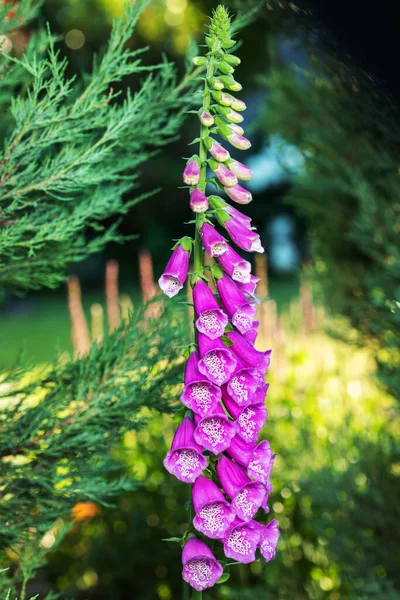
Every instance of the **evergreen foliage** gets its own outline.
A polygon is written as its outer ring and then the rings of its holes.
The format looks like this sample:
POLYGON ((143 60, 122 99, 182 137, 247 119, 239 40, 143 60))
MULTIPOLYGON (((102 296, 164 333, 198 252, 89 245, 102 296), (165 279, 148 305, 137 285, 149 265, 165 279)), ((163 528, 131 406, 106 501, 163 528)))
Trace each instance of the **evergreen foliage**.
POLYGON ((400 336, 400 206, 398 200, 400 190, 399 157, 400 129, 389 109, 389 101, 379 96, 370 79, 362 75, 357 76, 340 62, 326 59, 322 67, 314 57, 314 72, 302 73, 291 70, 273 70, 267 82, 270 92, 269 102, 264 114, 263 122, 266 131, 280 134, 285 140, 301 149, 304 160, 303 170, 294 180, 287 199, 304 215, 309 225, 315 278, 320 282, 326 303, 337 314, 345 315, 358 331, 360 344, 371 344, 376 356, 382 379, 392 393, 399 397, 400 388, 398 340, 400 336))
MULTIPOLYGON (((4 147, 0 160, 0 287, 18 291, 43 287, 54 287, 62 281, 68 264, 85 258, 89 253, 98 251, 110 240, 121 241, 115 226, 106 230, 103 225, 104 220, 114 215, 126 213, 131 206, 144 198, 139 196, 125 200, 126 195, 138 186, 139 168, 155 151, 174 139, 182 122, 183 114, 190 105, 195 76, 188 73, 179 83, 174 66, 165 59, 158 65, 145 66, 141 58, 145 49, 131 50, 129 41, 138 17, 149 0, 141 0, 128 6, 122 17, 115 21, 107 47, 102 55, 95 57, 92 72, 77 78, 67 76, 67 62, 55 48, 55 40, 49 32, 34 34, 22 58, 1 54, 1 110, 13 120, 2 134, 4 147), (127 77, 141 78, 139 90, 133 94, 123 80, 127 77), (87 236, 88 229, 96 234, 87 236)), ((14 19, 20 26, 19 14, 27 21, 35 15, 40 3, 30 0, 25 0, 18 7, 16 15, 8 21, 7 12, 2 6, 3 33, 15 27, 14 19)))

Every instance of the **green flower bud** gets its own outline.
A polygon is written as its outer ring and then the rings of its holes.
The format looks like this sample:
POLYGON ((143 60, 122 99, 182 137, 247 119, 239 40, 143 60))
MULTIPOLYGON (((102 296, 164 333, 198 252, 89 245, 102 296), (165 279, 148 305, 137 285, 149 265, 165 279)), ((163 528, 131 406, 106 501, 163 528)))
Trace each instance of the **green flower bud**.
POLYGON ((243 119, 242 115, 233 110, 229 107, 219 105, 215 108, 219 113, 225 117, 230 121, 234 123, 240 123, 244 120, 243 119))
POLYGON ((231 108, 237 111, 242 111, 246 110, 247 106, 246 105, 243 101, 238 99, 231 96, 231 102, 230 106, 233 107, 231 108))
POLYGON ((229 49, 233 47, 236 43, 235 41, 230 39, 227 39, 222 42, 222 47, 225 49, 229 49))
POLYGON ((232 101, 232 97, 228 94, 224 93, 220 91, 213 91, 211 95, 215 101, 223 106, 227 106, 226 107, 230 106, 230 105, 232 101))
POLYGON ((210 86, 211 87, 217 90, 221 90, 224 89, 224 86, 221 80, 215 77, 213 77, 209 79, 208 82, 210 86))
POLYGON ((229 214, 225 209, 221 208, 222 209, 217 209, 215 212, 215 216, 217 220, 221 226, 224 226, 224 223, 231 220, 233 218, 229 214))
POLYGON ((219 71, 225 74, 231 74, 234 72, 234 68, 226 62, 224 61, 222 61, 218 63, 217 68, 219 71))
POLYGON ((222 208, 226 208, 227 204, 223 199, 218 196, 214 195, 212 195, 208 198, 210 206, 215 210, 222 208))
POLYGON ((207 60, 206 57, 202 56, 197 56, 192 58, 192 61, 195 66, 204 66, 207 64, 207 60))
POLYGON ((226 88, 231 91, 240 91, 242 88, 241 84, 234 80, 233 76, 224 75, 220 77, 221 81, 226 88))
POLYGON ((234 67, 238 66, 241 62, 241 59, 238 57, 234 55, 230 54, 226 54, 224 57, 225 62, 226 62, 234 67))

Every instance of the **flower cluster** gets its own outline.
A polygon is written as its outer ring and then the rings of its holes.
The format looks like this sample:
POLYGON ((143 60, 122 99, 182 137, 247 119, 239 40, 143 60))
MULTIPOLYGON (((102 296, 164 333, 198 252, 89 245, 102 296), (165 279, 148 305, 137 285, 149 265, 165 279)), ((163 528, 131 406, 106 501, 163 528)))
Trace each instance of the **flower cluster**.
POLYGON ((206 40, 209 50, 206 56, 194 58, 195 65, 206 67, 205 87, 199 117, 201 125, 200 152, 189 159, 183 173, 183 180, 190 188, 190 207, 196 215, 196 239, 185 237, 178 242, 164 272, 159 281, 161 289, 171 298, 182 289, 188 274, 190 252, 194 252, 194 268, 191 278, 193 293, 195 340, 188 350, 181 401, 187 410, 176 432, 164 462, 166 469, 181 481, 192 485, 193 530, 183 537, 183 578, 199 591, 213 586, 222 575, 224 559, 220 562, 204 540, 217 540, 221 543, 225 557, 243 563, 255 562, 257 550, 267 562, 274 557, 279 535, 276 519, 264 524, 254 519, 259 512, 269 513, 268 496, 272 489, 270 477, 275 457, 267 440, 258 442, 258 436, 267 418, 265 399, 268 388, 265 378, 270 362, 270 350, 260 351, 255 348, 257 332, 255 288, 258 280, 251 273, 251 264, 242 258, 217 229, 216 225, 222 226, 236 247, 251 252, 263 252, 260 238, 248 217, 217 195, 206 196, 206 183, 211 181, 237 204, 248 204, 252 199, 251 193, 237 182, 251 179, 252 173, 248 167, 231 157, 227 149, 211 136, 218 135, 235 148, 245 150, 251 145, 240 125, 246 104, 229 93, 242 87, 232 76, 241 59, 228 52, 236 44, 231 38, 230 18, 225 8, 221 6, 215 11, 206 40), (210 269, 217 292, 215 296, 205 276, 205 269, 210 269), (215 259, 212 266, 204 267, 203 251, 215 259), (212 179, 206 179, 207 166, 213 174, 212 179))

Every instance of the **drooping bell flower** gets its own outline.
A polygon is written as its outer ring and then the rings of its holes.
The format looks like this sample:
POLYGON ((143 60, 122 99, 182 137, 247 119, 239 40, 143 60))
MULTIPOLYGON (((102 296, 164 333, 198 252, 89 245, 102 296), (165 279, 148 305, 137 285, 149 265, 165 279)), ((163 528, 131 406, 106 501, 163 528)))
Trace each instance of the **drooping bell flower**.
POLYGON ((221 223, 226 229, 233 242, 242 249, 249 252, 255 252, 264 253, 264 248, 262 247, 259 234, 254 231, 249 229, 245 224, 233 218, 232 218, 221 223))
POLYGON ((263 373, 265 373, 270 364, 271 349, 264 352, 256 350, 245 338, 235 331, 228 332, 227 336, 234 344, 230 347, 237 357, 248 366, 258 369, 263 373))
POLYGON ((223 164, 213 159, 209 160, 209 166, 214 173, 217 178, 223 185, 228 187, 231 186, 236 186, 238 180, 235 174, 223 164))
POLYGON ((212 195, 208 197, 211 207, 216 210, 219 209, 224 209, 231 217, 236 219, 245 225, 248 229, 252 230, 251 223, 252 219, 248 216, 242 213, 235 208, 220 197, 215 195, 212 195))
POLYGON ((236 433, 236 424, 228 418, 219 404, 212 415, 202 418, 195 414, 195 422, 197 426, 194 432, 194 438, 198 444, 214 454, 217 455, 226 450, 229 446, 232 439, 236 433))
POLYGON ((255 554, 260 540, 260 531, 254 521, 245 522, 237 518, 230 526, 224 537, 224 553, 226 557, 242 563, 247 564, 256 560, 255 554))
POLYGON ((220 162, 224 162, 230 158, 229 152, 220 144, 210 137, 207 137, 204 142, 208 150, 215 160, 220 162))
POLYGON ((238 179, 246 181, 251 179, 252 175, 252 170, 248 167, 242 163, 236 160, 231 159, 227 161, 227 165, 232 172, 238 177, 238 179))
POLYGON ((186 543, 182 552, 182 562, 183 566, 182 577, 191 587, 200 592, 215 585, 216 581, 220 578, 223 572, 223 567, 216 559, 209 547, 203 542, 192 536, 186 543))
POLYGON ((204 375, 212 382, 220 386, 228 382, 236 366, 236 359, 232 352, 223 343, 220 339, 212 340, 203 334, 199 332, 198 339, 199 352, 201 359, 198 365, 199 371, 204 375))
POLYGON ((200 476, 193 485, 192 492, 192 499, 195 516, 193 520, 193 524, 196 529, 203 534, 212 539, 219 539, 223 538, 230 525, 235 518, 235 514, 232 512, 229 504, 216 484, 212 481, 204 476, 200 476))
POLYGON ((258 435, 267 420, 268 412, 266 408, 263 404, 255 404, 251 403, 243 408, 239 406, 228 396, 224 393, 223 398, 224 406, 232 417, 236 419, 237 435, 243 439, 247 443, 253 443, 257 441, 258 435))
POLYGON ((223 255, 219 257, 219 264, 223 269, 234 281, 244 283, 250 282, 251 274, 251 263, 243 259, 233 248, 228 245, 228 249, 223 255))
POLYGON ((262 381, 257 389, 254 394, 253 399, 253 403, 255 404, 264 403, 269 387, 269 384, 264 381, 262 381))
POLYGON ((227 141, 234 147, 241 150, 248 150, 251 146, 251 142, 247 138, 233 130, 228 126, 219 126, 218 129, 218 133, 227 141))
POLYGON ((184 389, 181 398, 182 403, 195 413, 203 417, 211 415, 217 406, 221 398, 221 389, 206 378, 198 369, 199 356, 196 352, 192 352, 187 361, 185 369, 184 384, 184 389))
POLYGON ((206 126, 207 127, 211 127, 214 123, 214 119, 212 115, 209 112, 205 111, 201 111, 199 115, 199 119, 202 125, 206 126))
POLYGON ((158 280, 161 290, 170 298, 174 297, 183 287, 188 274, 189 264, 189 258, 191 246, 191 240, 188 238, 183 238, 172 254, 165 268, 164 272, 158 280))
POLYGON ((272 487, 270 480, 270 476, 275 460, 276 454, 273 454, 272 450, 268 441, 264 440, 257 444, 246 442, 238 435, 233 438, 227 451, 236 462, 246 468, 247 474, 255 480, 261 482, 265 487, 267 493, 271 493, 272 487))
POLYGON ((228 496, 232 500, 231 507, 232 511, 241 519, 246 522, 250 521, 260 507, 266 494, 266 490, 262 484, 258 482, 253 482, 246 474, 242 467, 230 460, 225 455, 221 455, 217 463, 216 470, 222 487, 228 496))
POLYGON ((221 278, 217 279, 217 288, 224 308, 231 320, 234 325, 242 334, 251 329, 253 320, 256 314, 256 306, 246 301, 246 300, 237 287, 234 281, 229 276, 224 274, 221 278))
POLYGON ((246 367, 239 358, 235 371, 226 386, 226 392, 235 403, 242 408, 253 402, 254 395, 260 383, 260 375, 262 378, 262 375, 258 370, 246 367))
POLYGON ((193 483, 201 473, 207 467, 207 460, 202 453, 202 447, 195 442, 194 436, 195 424, 189 417, 185 417, 175 433, 170 450, 167 454, 163 462, 166 469, 179 480, 188 483, 193 483))
POLYGON ((253 321, 252 326, 252 328, 243 334, 243 336, 253 347, 254 345, 258 335, 258 330, 260 322, 258 321, 253 321))
POLYGON ((237 282, 237 284, 240 290, 244 295, 248 299, 254 299, 259 304, 259 300, 255 293, 257 284, 261 279, 251 274, 249 283, 237 282))
POLYGON ((191 186, 199 184, 200 178, 200 159, 196 156, 194 156, 190 159, 189 159, 183 172, 183 179, 184 183, 191 186))
POLYGON ((202 242, 207 253, 212 257, 218 257, 227 251, 228 245, 222 235, 218 233, 214 227, 207 223, 205 223, 201 226, 200 233, 202 242))
POLYGON ((202 279, 198 279, 194 285, 193 290, 193 300, 195 312, 197 316, 196 325, 198 331, 204 334, 213 340, 222 336, 228 323, 228 317, 225 313, 219 306, 217 301, 213 293, 208 286, 202 279))
POLYGON ((280 534, 279 528, 276 519, 274 519, 266 525, 257 524, 259 531, 260 535, 260 539, 258 545, 261 553, 266 562, 268 562, 274 558, 276 554, 276 549, 280 534))
POLYGON ((244 205, 250 203, 252 200, 252 194, 247 190, 238 184, 230 187, 225 186, 224 188, 227 195, 234 201, 240 204, 244 205))
POLYGON ((209 203, 207 197, 200 189, 196 188, 190 193, 190 207, 193 212, 198 213, 202 213, 206 211, 209 207, 209 203))

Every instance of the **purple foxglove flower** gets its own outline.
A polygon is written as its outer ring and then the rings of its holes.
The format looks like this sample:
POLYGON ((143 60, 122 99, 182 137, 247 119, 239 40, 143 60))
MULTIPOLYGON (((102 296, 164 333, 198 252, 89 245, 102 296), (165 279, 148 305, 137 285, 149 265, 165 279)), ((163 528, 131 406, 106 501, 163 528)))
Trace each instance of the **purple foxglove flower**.
POLYGON ((230 525, 235 518, 235 516, 224 496, 216 484, 204 476, 200 476, 193 485, 192 492, 192 498, 195 515, 193 522, 194 527, 203 534, 212 539, 219 539, 223 538, 230 525))
POLYGON ((251 481, 242 468, 237 464, 233 462, 225 456, 221 455, 217 463, 216 469, 222 487, 228 496, 232 501, 231 508, 234 513, 241 519, 246 522, 250 521, 260 507, 266 494, 266 490, 261 483, 251 481))
POLYGON ((158 280, 160 288, 168 297, 172 298, 182 289, 187 277, 189 265, 189 251, 185 250, 180 244, 173 252, 165 268, 164 272, 158 280))
POLYGON ((257 524, 260 534, 260 539, 258 545, 262 555, 267 563, 274 558, 276 554, 276 549, 280 534, 279 528, 276 519, 275 519, 266 525, 257 524))
POLYGON ((218 131, 225 140, 229 141, 232 146, 238 149, 243 150, 248 150, 251 146, 251 142, 247 138, 240 134, 235 131, 233 131, 231 127, 227 126, 222 126, 218 128, 218 131))
POLYGON ((242 563, 247 564, 256 560, 255 553, 260 540, 260 531, 257 525, 254 521, 244 522, 237 518, 236 518, 228 530, 224 537, 224 552, 226 557, 242 563))
POLYGON ((264 403, 267 393, 270 384, 266 384, 263 380, 260 385, 257 389, 254 395, 253 399, 253 403, 255 404, 264 403))
POLYGON ((258 321, 253 321, 252 328, 248 331, 243 334, 245 339, 253 346, 254 346, 256 340, 258 335, 258 330, 260 322, 258 321))
POLYGON ((229 447, 231 440, 236 435, 236 424, 228 418, 220 405, 218 405, 213 414, 203 418, 195 416, 195 422, 197 426, 194 433, 194 437, 197 443, 202 446, 207 450, 217 455, 224 451, 229 447))
POLYGON ((235 251, 228 245, 228 249, 223 255, 219 257, 219 263, 225 272, 234 280, 238 282, 245 283, 250 282, 251 272, 251 263, 245 260, 235 251))
POLYGON ((232 206, 226 203, 225 202, 225 206, 223 207, 233 219, 235 219, 245 225, 247 229, 252 229, 251 225, 252 219, 246 215, 245 215, 232 206))
POLYGON ((207 380, 205 376, 201 374, 198 368, 199 357, 197 352, 192 352, 186 364, 184 380, 184 389, 181 398, 182 403, 195 413, 203 417, 213 414, 221 398, 221 390, 219 387, 207 380))
POLYGON ((206 111, 202 111, 199 116, 199 119, 202 125, 209 127, 213 125, 214 123, 214 119, 212 115, 208 112, 206 111))
POLYGON ((171 449, 167 454, 163 462, 166 469, 178 479, 186 483, 193 483, 207 466, 207 461, 202 452, 202 447, 195 442, 194 437, 195 424, 189 417, 185 417, 175 433, 172 443, 171 449))
POLYGON ((236 111, 242 111, 246 110, 247 106, 246 105, 242 100, 235 98, 234 97, 230 105, 232 109, 233 109, 236 111))
POLYGON ((235 186, 238 182, 237 178, 224 164, 216 162, 213 158, 209 162, 210 167, 216 176, 219 181, 225 186, 235 186))
POLYGON ((206 251, 210 256, 214 257, 218 257, 225 253, 228 249, 228 245, 223 236, 216 231, 214 227, 207 223, 205 223, 201 226, 200 233, 203 245, 206 251))
POLYGON ((248 303, 237 287, 233 280, 228 275, 224 275, 219 279, 217 281, 217 288, 223 305, 228 315, 232 320, 233 324, 242 334, 251 329, 253 320, 256 313, 256 308, 254 304, 248 303))
POLYGON ((238 184, 231 187, 224 187, 226 194, 234 201, 240 204, 244 205, 250 203, 252 200, 252 194, 247 190, 238 184))
POLYGON ((239 334, 235 331, 231 331, 226 336, 233 342, 233 346, 231 348, 238 358, 242 360, 247 366, 256 368, 263 373, 265 373, 270 363, 271 350, 261 352, 257 350, 239 334))
POLYGON ((248 167, 240 162, 232 159, 233 160, 229 160, 228 165, 230 169, 239 179, 244 180, 250 180, 252 176, 252 170, 248 167))
POLYGON ((246 443, 253 443, 257 441, 258 435, 265 423, 268 415, 268 412, 265 406, 261 404, 250 404, 243 408, 239 406, 228 396, 224 393, 223 401, 226 408, 231 416, 236 419, 237 431, 237 435, 241 437, 246 443))
POLYGON ((200 168, 198 162, 194 159, 188 162, 183 172, 183 179, 184 183, 191 186, 199 184, 200 178, 200 168))
POLYGON ((220 144, 210 137, 209 137, 204 140, 206 146, 213 158, 220 162, 224 162, 230 158, 229 152, 220 144))
POLYGON ((236 462, 246 468, 247 474, 255 480, 261 482, 265 487, 267 493, 272 492, 272 486, 270 482, 270 476, 276 455, 272 453, 270 445, 267 440, 263 440, 258 444, 246 442, 238 435, 233 438, 227 451, 236 462))
POLYGON ((195 590, 200 591, 214 586, 216 582, 221 576, 223 572, 223 567, 216 559, 209 547, 203 542, 193 537, 188 540, 183 549, 182 554, 182 561, 183 567, 182 576, 184 580, 192 586, 195 590))
POLYGON ((223 335, 225 328, 228 323, 228 317, 220 307, 213 293, 208 286, 203 280, 198 279, 193 288, 193 300, 195 312, 198 317, 196 324, 197 329, 211 339, 217 339, 223 335))
POLYGON ((193 212, 197 213, 201 213, 206 211, 209 207, 208 199, 203 192, 199 188, 195 188, 190 195, 190 207, 193 212))
POLYGON ((242 408, 252 402, 255 393, 259 385, 261 373, 255 369, 248 368, 239 360, 238 360, 236 369, 226 387, 226 392, 234 402, 242 408))
POLYGON ((204 375, 212 382, 220 386, 227 382, 230 378, 236 366, 236 359, 232 352, 219 340, 212 340, 200 332, 198 335, 198 343, 201 359, 198 365, 199 371, 204 375))
POLYGON ((253 275, 250 276, 250 281, 247 283, 238 282, 237 284, 239 288, 247 299, 253 299, 258 303, 260 302, 259 301, 255 294, 255 292, 257 284, 260 280, 261 279, 253 275))
POLYGON ((248 229, 243 223, 233 218, 223 224, 234 243, 243 250, 250 252, 254 251, 255 252, 263 253, 264 249, 261 245, 260 236, 255 232, 248 229))

